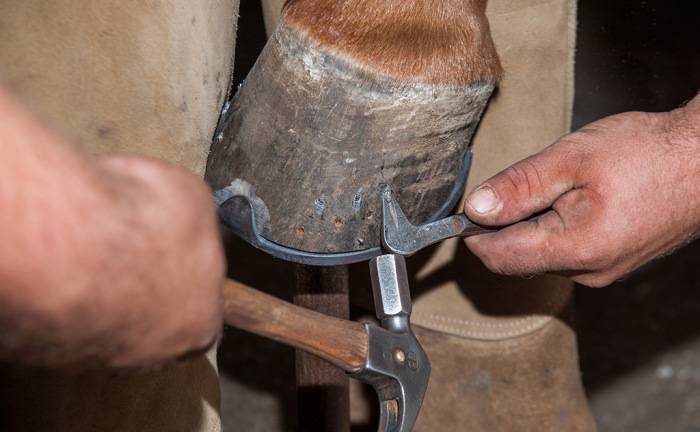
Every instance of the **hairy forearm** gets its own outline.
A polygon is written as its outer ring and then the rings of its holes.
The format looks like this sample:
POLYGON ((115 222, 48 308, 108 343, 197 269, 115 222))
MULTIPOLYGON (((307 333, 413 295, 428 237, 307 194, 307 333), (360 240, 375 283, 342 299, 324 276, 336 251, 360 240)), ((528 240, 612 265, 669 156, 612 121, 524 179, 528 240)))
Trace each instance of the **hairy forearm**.
MULTIPOLYGON (((688 146, 695 152, 700 144, 700 94, 699 94, 682 107, 672 111, 669 114, 671 118, 668 133, 667 131, 669 143, 684 146, 688 146)), ((694 152, 694 157, 700 161, 700 156, 694 152)))
MULTIPOLYGON (((694 215, 695 229, 690 231, 667 251, 663 255, 671 254, 681 247, 700 237, 700 93, 685 105, 669 113, 669 126, 666 132, 666 144, 669 151, 678 154, 678 159, 682 161, 681 166, 686 167, 686 173, 680 177, 679 183, 682 182, 686 184, 685 190, 689 190, 686 200, 694 205, 694 215)), ((684 185, 678 184, 679 189, 684 185)))

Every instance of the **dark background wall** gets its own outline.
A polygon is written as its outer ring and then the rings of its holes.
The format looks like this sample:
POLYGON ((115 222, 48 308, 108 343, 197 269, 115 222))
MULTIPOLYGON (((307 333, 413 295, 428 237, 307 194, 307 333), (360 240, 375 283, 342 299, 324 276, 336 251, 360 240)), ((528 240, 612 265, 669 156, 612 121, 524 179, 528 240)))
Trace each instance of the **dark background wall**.
MULTIPOLYGON (((700 244, 696 242, 673 256, 653 263, 623 282, 601 290, 578 289, 576 295, 581 364, 584 381, 600 431, 700 431, 700 244)), ((603 116, 628 110, 662 111, 673 109, 694 96, 700 89, 700 2, 657 0, 580 0, 574 126, 578 127, 603 116)))

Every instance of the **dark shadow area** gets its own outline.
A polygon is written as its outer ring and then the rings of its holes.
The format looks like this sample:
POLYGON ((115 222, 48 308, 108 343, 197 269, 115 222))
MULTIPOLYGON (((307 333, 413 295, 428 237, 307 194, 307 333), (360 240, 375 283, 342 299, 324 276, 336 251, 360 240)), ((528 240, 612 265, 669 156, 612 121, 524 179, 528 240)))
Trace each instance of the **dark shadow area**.
MULTIPOLYGON (((623 431, 698 430, 700 425, 700 314, 700 246, 697 242, 670 257, 654 262, 622 282, 601 290, 579 288, 576 293, 577 325, 579 332, 580 356, 584 382, 601 431, 623 431)), ((614 2, 585 0, 579 3, 578 50, 576 60, 576 98, 574 112, 574 128, 610 114, 632 110, 651 111, 667 111, 692 98, 700 88, 700 60, 697 43, 700 39, 700 3, 684 2, 618 0, 614 2)))
MULTIPOLYGON (((224 431, 256 431, 277 430, 296 431, 296 399, 294 350, 282 344, 230 327, 226 327, 218 351, 218 366, 221 377, 222 399, 221 403, 222 419, 224 431)), ((229 276, 254 288, 291 302, 294 288, 291 265, 273 258, 245 243, 227 231, 224 236, 229 268, 229 276)))
MULTIPOLYGON (((695 243, 672 256, 653 263, 635 273, 624 281, 617 283, 606 289, 588 289, 581 287, 577 293, 577 326, 579 330, 580 354, 586 388, 592 393, 627 372, 659 356, 663 351, 681 349, 684 344, 700 336, 700 270, 697 263, 700 258, 700 243, 695 243)), ((700 368, 700 350, 697 354, 697 367, 700 368)))
POLYGON ((299 409, 298 416, 298 427, 300 431, 307 432, 323 432, 344 430, 342 429, 347 426, 348 419, 337 414, 344 411, 347 415, 348 397, 348 393, 347 388, 343 386, 323 385, 317 386, 300 386, 298 390, 299 409))
MULTIPOLYGON (((274 430, 295 431, 297 426, 294 350, 279 343, 232 328, 226 327, 218 352, 218 363, 221 380, 222 397, 221 406, 223 430, 227 432, 240 431, 252 432, 274 430)), ((291 301, 294 289, 292 268, 289 264, 273 258, 248 245, 227 231, 224 236, 229 268, 229 276, 264 292, 291 301)), ((234 92, 253 66, 266 41, 261 5, 259 1, 241 1, 233 81, 234 92)))
POLYGON ((579 5, 579 19, 576 62, 576 96, 574 110, 574 128, 578 127, 606 115, 632 110, 651 111, 665 111, 675 108, 696 94, 700 84, 700 59, 697 44, 700 39, 700 2, 670 2, 662 0, 635 1, 631 0, 606 1, 600 0, 580 0, 579 5))
POLYGON ((369 408, 369 411, 367 416, 367 420, 360 423, 353 423, 351 430, 353 432, 376 432, 380 414, 380 409, 379 400, 376 391, 371 386, 363 384, 362 387, 362 398, 366 400, 369 408))
POLYGON ((245 0, 240 2, 236 50, 234 63, 233 84, 234 91, 243 81, 256 61, 259 54, 266 42, 267 38, 264 24, 262 7, 260 1, 254 0, 245 0))
POLYGON ((222 377, 222 419, 224 431, 260 431, 275 430, 292 431, 296 430, 296 400, 294 350, 282 344, 236 329, 227 327, 218 354, 219 370, 222 377))

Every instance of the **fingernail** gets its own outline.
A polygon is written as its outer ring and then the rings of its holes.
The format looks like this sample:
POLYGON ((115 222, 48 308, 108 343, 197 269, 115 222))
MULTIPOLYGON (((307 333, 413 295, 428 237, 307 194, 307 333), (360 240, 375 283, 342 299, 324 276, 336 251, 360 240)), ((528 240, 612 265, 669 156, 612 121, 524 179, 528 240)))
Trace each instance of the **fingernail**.
POLYGON ((493 189, 488 186, 483 186, 470 194, 468 198, 468 205, 474 209, 477 213, 484 214, 492 212, 499 206, 499 200, 493 189))

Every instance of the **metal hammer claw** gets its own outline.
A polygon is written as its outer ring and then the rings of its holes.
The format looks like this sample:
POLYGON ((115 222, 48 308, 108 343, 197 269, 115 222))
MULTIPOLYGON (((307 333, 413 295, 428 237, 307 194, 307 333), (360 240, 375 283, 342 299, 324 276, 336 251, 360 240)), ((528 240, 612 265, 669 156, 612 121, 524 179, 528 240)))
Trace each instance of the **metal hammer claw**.
POLYGON ((370 267, 376 314, 383 327, 367 326, 369 337, 369 354, 364 369, 352 376, 373 386, 377 392, 381 405, 379 431, 410 432, 413 428, 422 404, 427 388, 431 370, 429 359, 410 328, 411 301, 404 257, 398 255, 390 254, 377 257, 370 261, 370 267))

